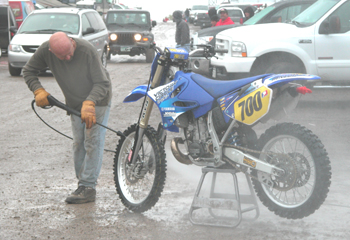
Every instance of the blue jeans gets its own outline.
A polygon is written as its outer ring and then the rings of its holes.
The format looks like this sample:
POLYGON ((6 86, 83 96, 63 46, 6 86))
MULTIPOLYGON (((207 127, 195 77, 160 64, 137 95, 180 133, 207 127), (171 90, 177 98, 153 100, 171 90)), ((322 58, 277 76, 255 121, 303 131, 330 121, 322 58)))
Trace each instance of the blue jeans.
POLYGON ((185 49, 188 53, 191 51, 190 48, 190 43, 182 45, 177 44, 175 47, 177 48, 181 48, 185 49))
MULTIPOLYGON (((75 115, 71 115, 71 119, 73 138, 73 154, 75 170, 78 181, 78 186, 83 186, 95 188, 100 171, 101 170, 103 154, 106 129, 96 124, 95 123, 91 129, 86 129, 85 124, 81 122, 81 118, 75 115)), ((107 125, 110 109, 110 104, 107 106, 95 106, 96 117, 96 121, 104 125, 107 125)))

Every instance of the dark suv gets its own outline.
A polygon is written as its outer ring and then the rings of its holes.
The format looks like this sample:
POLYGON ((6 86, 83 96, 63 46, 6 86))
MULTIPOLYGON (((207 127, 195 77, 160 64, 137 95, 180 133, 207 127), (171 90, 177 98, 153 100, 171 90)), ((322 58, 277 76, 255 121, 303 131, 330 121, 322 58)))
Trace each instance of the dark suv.
POLYGON ((132 10, 128 9, 120 10, 114 9, 108 11, 106 18, 106 23, 109 33, 109 45, 110 49, 108 59, 110 59, 111 55, 126 55, 133 56, 142 54, 146 56, 146 62, 151 63, 155 55, 154 50, 149 48, 150 44, 154 42, 154 36, 151 32, 152 28, 156 25, 156 21, 151 21, 149 12, 144 10, 132 10))

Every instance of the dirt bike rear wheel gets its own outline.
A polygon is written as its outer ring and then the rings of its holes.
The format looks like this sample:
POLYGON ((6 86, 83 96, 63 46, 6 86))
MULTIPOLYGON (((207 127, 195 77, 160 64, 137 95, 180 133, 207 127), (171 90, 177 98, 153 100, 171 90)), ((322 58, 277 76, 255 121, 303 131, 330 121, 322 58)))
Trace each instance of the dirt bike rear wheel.
POLYGON ((284 178, 274 177, 271 179, 276 183, 273 188, 261 183, 255 179, 263 176, 262 172, 253 171, 253 185, 258 196, 262 203, 271 211, 281 217, 289 219, 300 219, 314 213, 322 204, 325 200, 327 196, 331 182, 331 167, 327 152, 318 137, 309 130, 299 124, 287 123, 281 123, 268 129, 258 140, 257 148, 262 152, 258 158, 276 165, 287 170, 294 171, 294 180, 289 182, 290 176, 284 178), (271 152, 287 154, 281 159, 273 160, 270 154, 271 152), (294 161, 289 163, 287 161, 294 161))
POLYGON ((160 141, 156 132, 153 128, 149 126, 145 129, 141 147, 138 153, 137 160, 134 165, 129 164, 128 158, 134 144, 134 138, 136 131, 136 123, 123 132, 126 138, 121 138, 119 141, 114 159, 114 179, 117 192, 124 206, 130 210, 136 212, 143 212, 148 210, 156 204, 160 197, 165 183, 166 175, 166 163, 164 147, 160 141))

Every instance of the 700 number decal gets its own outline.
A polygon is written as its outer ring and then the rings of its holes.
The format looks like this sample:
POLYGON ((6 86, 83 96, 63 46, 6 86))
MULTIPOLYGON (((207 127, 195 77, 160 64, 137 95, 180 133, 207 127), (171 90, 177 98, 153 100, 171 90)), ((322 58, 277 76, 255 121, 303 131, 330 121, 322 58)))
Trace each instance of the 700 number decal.
POLYGON ((272 94, 272 90, 264 86, 263 86, 240 99, 234 103, 234 109, 235 119, 246 124, 251 125, 265 115, 268 111, 272 94))

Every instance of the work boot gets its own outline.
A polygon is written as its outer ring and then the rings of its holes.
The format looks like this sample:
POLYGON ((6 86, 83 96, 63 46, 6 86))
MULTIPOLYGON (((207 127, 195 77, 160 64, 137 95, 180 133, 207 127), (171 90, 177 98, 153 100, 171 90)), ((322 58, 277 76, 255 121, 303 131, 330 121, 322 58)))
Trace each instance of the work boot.
POLYGON ((96 197, 96 190, 90 187, 83 186, 79 186, 77 190, 67 197, 65 201, 70 204, 78 204, 90 202, 94 202, 96 197))

